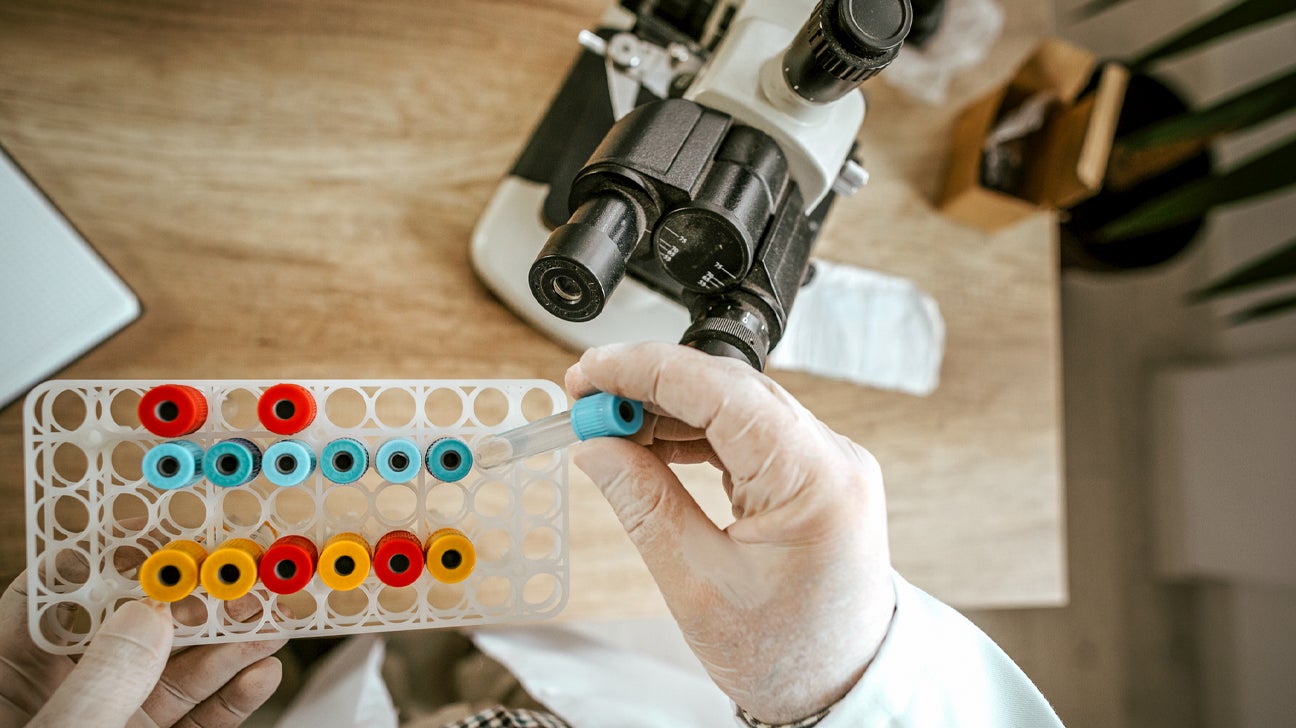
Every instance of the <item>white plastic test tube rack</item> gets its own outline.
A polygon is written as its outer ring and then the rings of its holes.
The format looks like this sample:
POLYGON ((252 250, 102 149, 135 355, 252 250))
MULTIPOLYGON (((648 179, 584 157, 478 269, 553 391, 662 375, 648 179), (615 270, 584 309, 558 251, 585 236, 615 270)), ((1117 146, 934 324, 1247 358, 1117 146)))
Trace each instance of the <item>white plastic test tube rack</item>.
MULTIPOLYGON (((53 653, 80 653, 108 614, 126 600, 144 596, 134 573, 143 558, 175 539, 192 539, 210 550, 235 537, 252 538, 265 547, 281 535, 300 534, 320 546, 338 532, 359 532, 373 545, 386 532, 408 529, 421 539, 446 526, 463 532, 476 548, 477 564, 470 577, 458 584, 443 584, 426 573, 411 586, 391 588, 371 574, 355 591, 330 591, 316 576, 302 592, 277 596, 258 583, 250 593, 252 617, 238 619, 200 587, 173 607, 177 646, 265 639, 544 620, 558 613, 566 603, 569 590, 567 456, 561 449, 487 471, 477 467, 456 483, 439 482, 425 468, 409 483, 385 482, 372 467, 356 484, 336 485, 316 471, 300 486, 278 487, 261 475, 246 485, 222 489, 205 480, 177 490, 158 490, 143 479, 141 465, 146 450, 164 441, 141 427, 135 410, 142 395, 156 385, 179 384, 197 388, 207 399, 209 413, 201 428, 184 438, 205 449, 227 438, 244 437, 264 449, 285 437, 268 432, 256 418, 257 397, 280 380, 163 381, 50 381, 32 390, 24 405, 29 621, 34 642, 53 653)), ((360 440, 372 455, 391 438, 412 439, 422 451, 440 437, 455 436, 470 444, 566 409, 566 397, 558 385, 544 380, 285 380, 304 386, 314 398, 319 412, 307 429, 289 437, 306 442, 317 453, 340 436, 360 440)))

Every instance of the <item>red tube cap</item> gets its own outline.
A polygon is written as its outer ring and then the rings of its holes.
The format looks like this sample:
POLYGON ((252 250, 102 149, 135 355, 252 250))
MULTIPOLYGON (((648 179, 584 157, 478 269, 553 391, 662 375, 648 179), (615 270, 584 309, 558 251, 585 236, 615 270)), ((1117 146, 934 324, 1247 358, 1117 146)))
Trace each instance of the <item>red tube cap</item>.
POLYGON ((316 401, 306 388, 296 384, 280 383, 270 387, 263 393, 258 401, 257 410, 259 420, 266 429, 273 433, 281 435, 291 435, 302 431, 312 423, 316 415, 316 401))
POLYGON ((318 552, 314 544, 304 537, 293 535, 278 538, 266 551, 259 562, 259 576, 264 586, 270 591, 277 594, 289 594, 298 592, 307 586, 315 574, 318 552))
POLYGON ((414 583, 422 573, 424 566, 424 555, 420 540, 410 531, 394 531, 385 535, 377 542, 373 564, 373 570, 383 583, 393 587, 403 587, 414 583))
POLYGON ((205 396, 197 389, 186 385, 166 384, 152 388, 144 394, 139 403, 137 412, 141 424, 150 432, 160 437, 175 438, 193 433, 204 424, 208 414, 208 406, 205 396))

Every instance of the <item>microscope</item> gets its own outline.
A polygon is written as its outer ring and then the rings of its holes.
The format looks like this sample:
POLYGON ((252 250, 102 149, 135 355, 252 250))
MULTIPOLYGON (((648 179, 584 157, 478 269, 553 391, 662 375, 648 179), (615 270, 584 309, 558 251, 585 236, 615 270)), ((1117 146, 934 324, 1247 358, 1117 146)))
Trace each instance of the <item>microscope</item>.
POLYGON ((581 55, 473 233, 472 260, 479 275, 496 294, 532 324, 576 348, 627 340, 675 340, 714 355, 737 358, 760 370, 783 335, 799 289, 813 276, 810 254, 835 198, 855 193, 868 179, 852 152, 865 115, 865 99, 856 89, 894 60, 913 22, 910 0, 625 0, 609 9, 596 29, 580 33, 581 55))

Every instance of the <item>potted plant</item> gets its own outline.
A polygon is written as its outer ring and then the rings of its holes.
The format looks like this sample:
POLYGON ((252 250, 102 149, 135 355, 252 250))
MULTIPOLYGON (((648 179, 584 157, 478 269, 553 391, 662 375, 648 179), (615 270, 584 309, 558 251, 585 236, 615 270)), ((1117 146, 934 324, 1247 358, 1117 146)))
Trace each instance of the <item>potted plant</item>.
MULTIPOLYGON (((1296 137, 1288 137, 1225 169, 1216 169, 1208 146, 1219 137, 1254 127, 1296 109, 1296 65, 1281 71, 1203 109, 1190 109, 1173 89, 1147 73, 1150 66, 1162 60, 1190 52, 1215 41, 1277 19, 1296 10, 1292 0, 1240 0, 1124 62, 1132 73, 1102 193, 1072 208, 1063 227, 1063 264, 1101 270, 1131 269, 1163 263, 1191 245, 1211 209, 1271 194, 1296 184, 1296 137)), ((1292 275, 1296 260, 1292 242, 1200 292, 1197 298, 1206 298, 1292 275)), ((1093 0, 1078 12, 1086 18, 1126 0, 1093 0)), ((1278 301, 1260 305, 1257 316, 1285 310, 1278 301)))

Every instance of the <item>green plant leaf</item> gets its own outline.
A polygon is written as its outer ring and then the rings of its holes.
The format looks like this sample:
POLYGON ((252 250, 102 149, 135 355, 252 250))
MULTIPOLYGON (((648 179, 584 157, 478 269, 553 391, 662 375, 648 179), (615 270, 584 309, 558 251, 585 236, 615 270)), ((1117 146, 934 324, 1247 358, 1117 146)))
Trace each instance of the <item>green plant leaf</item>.
POLYGON ((1083 20, 1103 12, 1109 8, 1123 3, 1126 0, 1089 0, 1091 1, 1072 11, 1072 16, 1078 20, 1083 20))
POLYGON ((1265 149, 1223 174, 1216 174, 1184 185, 1145 203, 1132 211, 1100 228, 1094 235, 1098 243, 1111 243, 1162 230, 1202 216, 1215 207, 1274 192, 1296 184, 1296 135, 1276 148, 1265 149))
POLYGON ((1238 312, 1230 316, 1230 323, 1235 325, 1273 317, 1282 314, 1296 311, 1296 294, 1266 300, 1261 303, 1238 312))
POLYGON ((1202 140, 1221 134, 1233 132, 1259 124, 1296 109, 1296 67, 1283 75, 1276 76, 1254 85, 1205 109, 1191 110, 1140 129, 1118 140, 1119 145, 1131 150, 1141 150, 1189 141, 1202 140))
POLYGON ((1170 57, 1212 42, 1255 25, 1280 17, 1296 10, 1296 4, 1290 0, 1242 0, 1232 6, 1176 34, 1133 59, 1129 64, 1132 69, 1142 70, 1155 61, 1170 57))
POLYGON ((1191 293, 1188 299, 1193 302, 1199 302, 1259 285, 1272 283, 1288 278, 1296 279, 1296 237, 1285 244, 1218 279, 1207 286, 1191 293))

